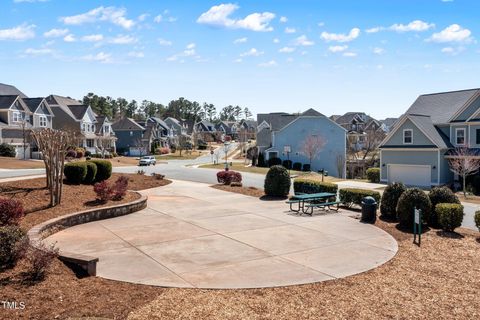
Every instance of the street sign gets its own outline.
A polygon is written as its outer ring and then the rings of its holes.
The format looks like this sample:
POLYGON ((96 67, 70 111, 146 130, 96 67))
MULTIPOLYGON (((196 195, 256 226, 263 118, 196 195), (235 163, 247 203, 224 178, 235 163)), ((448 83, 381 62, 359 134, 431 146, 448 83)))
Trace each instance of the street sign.
POLYGON ((418 224, 416 225, 420 224, 420 211, 417 209, 415 209, 414 212, 414 220, 415 224, 418 224))
POLYGON ((291 151, 291 146, 287 145, 285 146, 284 147, 284 153, 290 153, 291 151))

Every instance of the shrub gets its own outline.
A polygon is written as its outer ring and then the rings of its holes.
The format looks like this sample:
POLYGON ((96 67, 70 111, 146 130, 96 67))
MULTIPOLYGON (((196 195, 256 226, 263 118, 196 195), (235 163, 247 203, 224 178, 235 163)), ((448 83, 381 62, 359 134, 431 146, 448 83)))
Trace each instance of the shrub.
POLYGON ((232 187, 241 187, 244 185, 240 182, 233 182, 229 185, 232 187))
POLYGON ((87 152, 86 150, 84 155, 86 156, 84 157, 91 157, 92 153, 91 152, 87 150, 87 152))
POLYGON ((115 200, 120 200, 124 198, 126 194, 128 187, 128 178, 125 176, 120 176, 116 181, 113 186, 112 189, 112 195, 113 193, 112 199, 115 200))
POLYGON ((84 184, 90 184, 94 183, 96 177, 97 171, 97 166, 94 162, 88 161, 86 162, 87 172, 87 173, 83 181, 84 184))
POLYGON ((380 182, 380 168, 371 168, 367 169, 366 173, 368 181, 372 183, 376 183, 380 182))
POLYGON ((112 198, 113 191, 105 180, 100 182, 99 182, 94 185, 94 191, 97 195, 97 199, 102 202, 106 202, 112 198))
POLYGON ((257 165, 259 167, 264 167, 266 166, 265 162, 265 158, 263 153, 260 152, 258 156, 257 165))
POLYGON ((162 155, 170 153, 170 149, 167 147, 163 147, 158 149, 159 153, 160 154, 162 155))
POLYGON ((480 211, 476 211, 474 217, 475 222, 476 226, 479 230, 480 232, 480 211))
POLYGON ((324 192, 331 193, 337 193, 338 187, 336 184, 328 182, 324 182, 299 178, 294 180, 294 190, 295 194, 304 193, 308 194, 315 193, 320 193, 324 192))
POLYGON ((306 172, 310 172, 311 170, 311 165, 309 164, 303 164, 303 171, 306 172))
POLYGON ((79 147, 75 149, 77 159, 78 158, 82 158, 85 154, 85 149, 80 147, 79 147))
POLYGON ((76 158, 77 154, 75 150, 69 149, 71 150, 68 150, 66 154, 66 158, 76 158))
POLYGON ((273 165, 269 170, 267 174, 265 179, 264 186, 265 194, 269 196, 279 196, 279 197, 288 195, 289 193, 291 182, 289 174, 287 169, 280 165, 273 165))
POLYGON ((3 144, 0 144, 0 156, 5 157, 15 157, 16 155, 16 148, 13 146, 5 143, 1 143, 3 144))
POLYGON ((282 160, 281 159, 277 157, 273 157, 268 160, 268 166, 271 167, 276 165, 280 165, 282 164, 282 160))
POLYGON ((438 216, 438 222, 440 226, 441 226, 443 230, 453 232, 455 228, 460 227, 462 223, 464 214, 464 208, 461 204, 453 203, 440 203, 435 206, 435 211, 438 216))
POLYGON ((471 184, 471 188, 474 195, 480 195, 480 175, 475 175, 472 180, 471 184))
POLYGON ((54 247, 54 244, 47 246, 43 242, 39 242, 35 247, 31 246, 28 249, 26 253, 25 258, 28 264, 28 275, 30 280, 34 281, 38 281, 44 279, 45 275, 50 267, 53 261, 58 255, 58 249, 54 247))
POLYGON ((286 169, 292 169, 292 161, 290 160, 284 160, 283 159, 282 164, 286 169))
POLYGON ((381 215, 391 218, 396 218, 397 215, 396 210, 397 204, 400 197, 406 189, 405 185, 402 183, 392 183, 387 186, 384 191, 381 200, 380 209, 381 215))
POLYGON ((379 192, 369 190, 361 189, 350 188, 346 188, 344 189, 340 189, 339 191, 340 201, 349 207, 355 204, 361 206, 361 205, 363 198, 369 196, 374 198, 377 203, 379 203, 381 197, 379 192))
POLYGON ((433 227, 439 226, 438 215, 436 208, 437 204, 442 203, 460 204, 460 202, 456 195, 452 191, 452 190, 445 186, 441 187, 433 187, 428 196, 431 202, 432 208, 431 213, 429 217, 428 224, 433 227))
POLYGON ((95 181, 98 182, 106 180, 110 178, 112 173, 112 164, 110 161, 102 160, 98 160, 94 159, 96 160, 91 160, 91 162, 95 163, 97 167, 97 172, 96 176, 95 181))
POLYGON ((225 171, 221 171, 217 172, 217 182, 225 185, 229 185, 233 182, 237 183, 241 183, 242 181, 242 176, 240 172, 230 171, 232 170, 223 170, 225 171))
POLYGON ((70 163, 66 163, 64 167, 64 173, 68 182, 72 184, 80 184, 85 178, 87 174, 87 167, 86 162, 72 162, 70 163))
POLYGON ((22 205, 19 201, 12 199, 0 199, 0 226, 11 225, 18 225, 19 221, 23 218, 24 214, 24 210, 22 205))
POLYGON ((293 163, 292 169, 296 171, 301 171, 302 169, 302 163, 298 162, 294 162, 296 163, 293 163))
POLYGON ((118 157, 118 153, 116 152, 112 152, 111 156, 112 154, 112 157, 118 157))
POLYGON ((23 252, 22 247, 22 242, 26 237, 25 233, 22 229, 17 226, 12 225, 10 226, 6 226, 0 227, 0 270, 7 268, 13 267, 18 259, 20 258, 23 252))
POLYGON ((428 221, 431 210, 431 202, 429 198, 424 191, 418 188, 410 188, 405 191, 400 197, 396 209, 397 213, 397 217, 401 225, 405 227, 410 227, 413 225, 414 213, 415 208, 422 210, 422 222, 424 223, 428 221))

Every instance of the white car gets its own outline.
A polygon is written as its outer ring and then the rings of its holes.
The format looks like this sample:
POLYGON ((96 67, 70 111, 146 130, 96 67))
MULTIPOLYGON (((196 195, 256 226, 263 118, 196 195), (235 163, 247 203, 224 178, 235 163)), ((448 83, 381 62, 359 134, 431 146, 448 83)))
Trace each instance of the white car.
POLYGON ((142 156, 139 162, 139 166, 145 166, 156 165, 156 160, 154 156, 142 156))

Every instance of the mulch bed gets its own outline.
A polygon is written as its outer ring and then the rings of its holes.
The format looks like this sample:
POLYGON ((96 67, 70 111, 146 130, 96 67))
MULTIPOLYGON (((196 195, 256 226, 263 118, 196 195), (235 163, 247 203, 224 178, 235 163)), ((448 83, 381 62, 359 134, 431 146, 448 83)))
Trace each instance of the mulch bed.
POLYGON ((224 191, 238 193, 259 198, 264 196, 265 195, 264 190, 259 189, 255 187, 239 187, 227 185, 219 184, 218 184, 210 186, 213 188, 224 191))

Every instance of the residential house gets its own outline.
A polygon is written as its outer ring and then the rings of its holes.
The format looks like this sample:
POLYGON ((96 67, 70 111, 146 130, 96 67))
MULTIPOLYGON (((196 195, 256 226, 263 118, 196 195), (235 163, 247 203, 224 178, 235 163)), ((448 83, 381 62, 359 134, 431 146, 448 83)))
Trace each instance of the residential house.
POLYGON ((216 131, 221 133, 224 136, 229 136, 234 140, 238 139, 239 125, 236 121, 219 121, 215 126, 216 131))
POLYGON ((153 141, 149 150, 153 153, 156 148, 163 147, 170 147, 170 145, 175 143, 174 135, 174 131, 172 127, 168 125, 165 121, 157 117, 151 117, 146 120, 137 122, 147 129, 146 134, 146 138, 153 141))
POLYGON ((390 132, 393 127, 398 120, 398 118, 387 118, 379 121, 385 126, 386 132, 390 132))
POLYGON ((454 176, 449 167, 448 159, 454 157, 451 151, 458 147, 466 148, 476 157, 480 147, 480 89, 465 90, 421 95, 398 121, 392 130, 381 144, 380 164, 381 168, 381 182, 402 182, 408 185, 426 187, 451 183, 459 178, 454 176))
POLYGON ((334 121, 343 127, 347 130, 347 145, 348 149, 352 151, 359 151, 367 147, 367 140, 370 133, 375 133, 380 127, 383 132, 385 131, 383 125, 363 112, 348 112, 341 116, 334 116, 334 121))
POLYGON ((124 117, 113 123, 112 128, 115 132, 118 139, 117 142, 117 149, 119 153, 132 156, 140 156, 148 154, 150 152, 153 141, 153 134, 150 132, 155 129, 151 125, 149 130, 142 126, 133 119, 131 118, 124 117))
POLYGON ((256 139, 257 125, 257 121, 253 120, 247 120, 245 119, 240 121, 239 125, 240 127, 239 132, 246 135, 246 139, 256 139))
POLYGON ((311 166, 312 171, 323 170, 327 171, 331 176, 345 177, 346 141, 346 130, 333 121, 314 109, 310 109, 300 114, 274 113, 257 115, 258 130, 257 135, 257 144, 259 151, 264 154, 266 160, 275 157, 285 160, 289 159, 293 162, 309 163, 310 161, 304 149, 304 143, 310 136, 316 136, 323 139, 324 145, 320 152, 316 155, 312 161, 311 166))
POLYGON ((205 142, 212 142, 216 140, 217 140, 217 132, 216 128, 214 124, 206 120, 203 120, 196 123, 195 122, 194 128, 195 134, 196 132, 197 139, 202 140, 205 142))
POLYGON ((188 127, 188 126, 184 121, 178 120, 172 117, 169 117, 163 120, 169 126, 172 131, 173 136, 176 136, 187 135, 188 127))
POLYGON ((84 148, 91 153, 116 152, 116 138, 114 130, 112 128, 110 120, 104 117, 99 116, 93 112, 91 107, 71 98, 55 95, 49 95, 46 99, 47 104, 53 112, 55 116, 55 120, 52 125, 54 129, 70 131, 78 134, 79 138, 78 145, 84 148))

